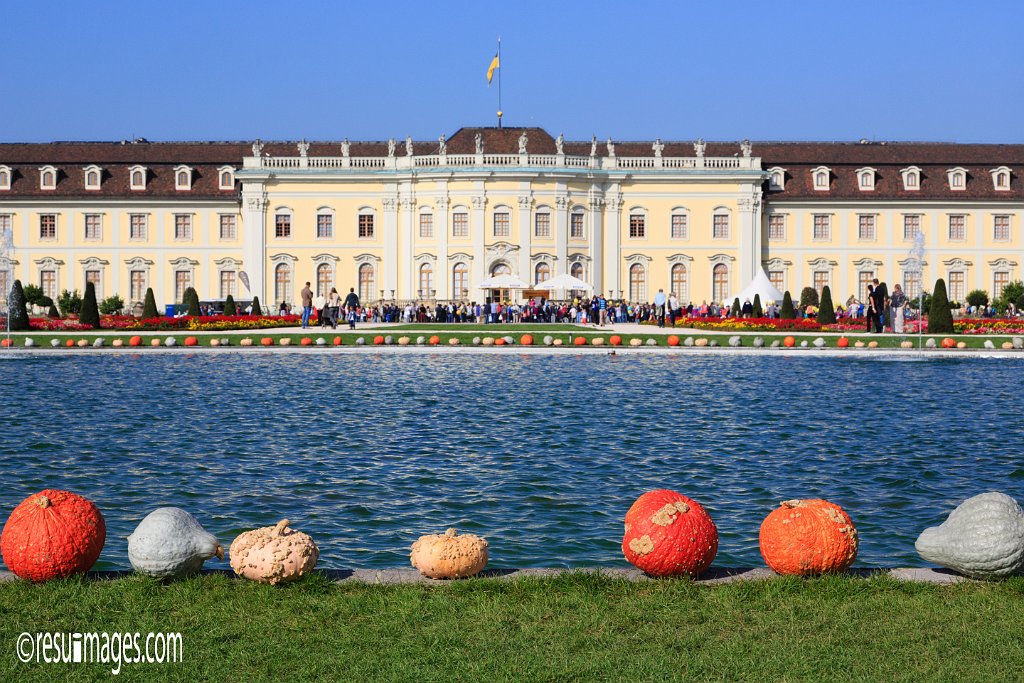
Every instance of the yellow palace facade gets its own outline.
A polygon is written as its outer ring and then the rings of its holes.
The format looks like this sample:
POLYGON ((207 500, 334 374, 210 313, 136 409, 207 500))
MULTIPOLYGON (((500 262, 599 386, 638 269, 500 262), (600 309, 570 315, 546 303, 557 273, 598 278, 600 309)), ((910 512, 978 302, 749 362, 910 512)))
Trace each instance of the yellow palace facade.
POLYGON ((944 277, 954 301, 976 288, 997 296, 1004 284, 1021 278, 1024 146, 854 142, 850 143, 564 140, 538 128, 465 128, 432 141, 211 143, 167 142, 0 144, 0 233, 11 245, 0 254, 0 286, 8 292, 12 277, 41 286, 50 297, 93 281, 100 297, 117 294, 132 304, 152 286, 159 304, 179 302, 186 287, 195 287, 203 300, 260 298, 264 305, 295 304, 305 281, 321 292, 356 288, 362 301, 481 301, 497 293, 479 287, 489 277, 508 273, 538 291, 554 275, 572 274, 607 296, 645 303, 661 288, 685 302, 728 301, 762 269, 782 291, 830 285, 835 299, 861 298, 870 279, 902 284, 910 295, 944 277), (925 237, 923 274, 910 253, 919 232, 925 237))

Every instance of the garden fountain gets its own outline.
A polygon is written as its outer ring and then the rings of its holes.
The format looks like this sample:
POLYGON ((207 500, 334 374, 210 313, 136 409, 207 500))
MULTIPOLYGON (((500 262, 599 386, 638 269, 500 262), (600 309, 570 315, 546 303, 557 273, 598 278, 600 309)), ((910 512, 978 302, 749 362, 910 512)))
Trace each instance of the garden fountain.
POLYGON ((11 318, 10 313, 11 295, 14 280, 13 257, 13 226, 4 226, 0 231, 0 266, 5 272, 3 297, 2 302, 8 348, 10 348, 11 318))
POLYGON ((919 350, 923 349, 923 331, 924 319, 923 302, 924 284, 923 279, 925 246, 924 245, 924 236, 923 232, 919 230, 914 237, 914 241, 906 267, 908 273, 917 275, 919 304, 918 309, 918 332, 919 350))

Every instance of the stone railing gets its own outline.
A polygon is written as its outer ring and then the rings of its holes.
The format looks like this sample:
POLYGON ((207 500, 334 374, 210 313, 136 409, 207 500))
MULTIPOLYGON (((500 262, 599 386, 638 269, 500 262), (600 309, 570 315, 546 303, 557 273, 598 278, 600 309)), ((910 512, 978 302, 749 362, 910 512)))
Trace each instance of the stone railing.
POLYGON ((326 170, 345 169, 368 170, 402 170, 456 168, 512 168, 516 167, 618 170, 653 170, 660 169, 761 170, 760 157, 650 157, 578 156, 559 154, 525 154, 484 154, 426 155, 380 157, 312 156, 277 157, 266 155, 262 157, 244 157, 244 169, 287 170, 326 170))

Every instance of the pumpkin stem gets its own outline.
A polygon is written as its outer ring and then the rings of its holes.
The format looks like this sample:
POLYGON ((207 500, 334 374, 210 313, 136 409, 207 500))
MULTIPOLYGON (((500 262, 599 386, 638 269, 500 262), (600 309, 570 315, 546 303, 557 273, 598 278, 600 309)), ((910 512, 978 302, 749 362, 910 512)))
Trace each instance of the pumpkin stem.
POLYGON ((450 528, 446 530, 445 534, 444 534, 446 538, 452 538, 456 537, 457 533, 457 532, 455 528, 450 528))
POLYGON ((275 527, 273 534, 275 536, 282 536, 285 532, 290 523, 289 519, 284 519, 279 522, 275 527))
POLYGON ((780 504, 781 507, 793 508, 802 506, 802 500, 796 499, 784 501, 783 500, 780 504))
POLYGON ((219 544, 217 544, 215 554, 218 558, 218 559, 223 560, 224 558, 224 551, 223 547, 219 544))
POLYGON ((37 504, 42 508, 46 508, 50 507, 52 503, 51 503, 50 499, 46 496, 41 495, 37 499, 37 504))

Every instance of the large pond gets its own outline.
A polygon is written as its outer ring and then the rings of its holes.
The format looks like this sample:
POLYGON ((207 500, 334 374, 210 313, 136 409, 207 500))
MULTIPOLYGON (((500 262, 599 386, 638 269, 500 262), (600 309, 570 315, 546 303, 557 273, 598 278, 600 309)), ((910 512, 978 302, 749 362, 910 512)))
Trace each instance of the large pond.
POLYGON ((159 506, 181 506, 227 543, 241 531, 287 518, 317 539, 324 568, 403 567, 416 537, 452 526, 488 537, 493 567, 625 565, 620 549, 623 515, 637 495, 651 488, 673 488, 705 504, 720 529, 719 566, 761 565, 757 533, 763 517, 784 498, 824 497, 845 507, 861 532, 860 566, 921 565, 912 545, 921 529, 939 522, 960 499, 992 489, 1024 500, 1024 421, 1020 417, 1022 364, 997 359, 881 360, 770 356, 443 354, 286 354, 252 353, 22 357, 0 361, 4 429, 0 442, 0 519, 25 497, 46 487, 71 489, 98 502, 109 529, 100 568, 128 568, 126 537, 146 513, 159 506))

